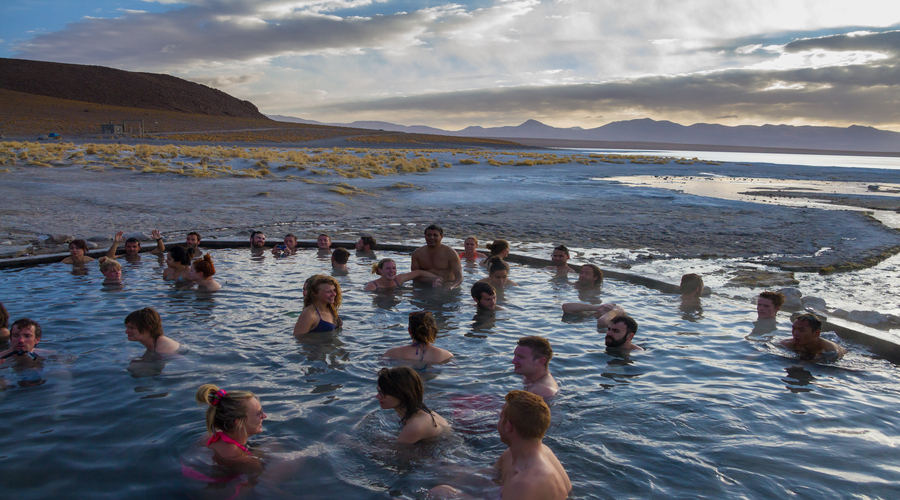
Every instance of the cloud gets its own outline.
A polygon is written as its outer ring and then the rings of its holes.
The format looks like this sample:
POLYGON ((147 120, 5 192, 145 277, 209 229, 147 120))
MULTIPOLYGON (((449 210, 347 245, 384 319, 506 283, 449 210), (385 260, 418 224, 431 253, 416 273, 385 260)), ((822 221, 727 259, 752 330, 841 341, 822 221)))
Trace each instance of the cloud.
POLYGON ((263 77, 264 73, 260 72, 241 75, 227 76, 197 77, 187 78, 197 83, 213 87, 222 88, 235 85, 239 85, 257 82, 263 77))

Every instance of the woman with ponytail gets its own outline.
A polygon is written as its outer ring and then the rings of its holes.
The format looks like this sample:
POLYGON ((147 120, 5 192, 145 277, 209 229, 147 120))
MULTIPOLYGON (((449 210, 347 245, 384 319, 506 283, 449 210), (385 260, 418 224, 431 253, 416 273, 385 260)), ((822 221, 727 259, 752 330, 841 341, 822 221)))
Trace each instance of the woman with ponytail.
POLYGON ((492 257, 499 257, 500 259, 504 259, 510 254, 510 245, 508 241, 502 239, 498 239, 486 245, 490 252, 487 258, 480 263, 483 267, 487 265, 492 257))
POLYGON ((379 278, 366 284, 363 291, 372 291, 396 288, 408 281, 419 278, 430 280, 435 287, 441 286, 442 282, 440 277, 430 272, 422 270, 417 270, 401 274, 397 274, 397 267, 396 263, 393 259, 387 258, 380 261, 372 266, 372 273, 379 275, 379 278))
POLYGON ((256 395, 248 391, 227 391, 212 384, 204 384, 198 390, 195 397, 200 406, 207 406, 206 415, 206 423, 207 431, 206 446, 213 450, 216 463, 223 465, 239 465, 248 466, 250 472, 259 472, 262 468, 261 463, 255 458, 247 447, 247 441, 250 436, 261 433, 263 421, 267 417, 256 395))
POLYGON ((448 362, 454 355, 448 351, 434 346, 438 330, 433 314, 426 311, 410 312, 408 332, 413 342, 409 345, 389 349, 384 356, 404 360, 421 362, 427 364, 439 364, 448 362))
POLYGON ((198 289, 212 292, 220 289, 221 285, 212 278, 216 271, 211 256, 208 252, 200 259, 193 262, 188 278, 198 283, 198 289))

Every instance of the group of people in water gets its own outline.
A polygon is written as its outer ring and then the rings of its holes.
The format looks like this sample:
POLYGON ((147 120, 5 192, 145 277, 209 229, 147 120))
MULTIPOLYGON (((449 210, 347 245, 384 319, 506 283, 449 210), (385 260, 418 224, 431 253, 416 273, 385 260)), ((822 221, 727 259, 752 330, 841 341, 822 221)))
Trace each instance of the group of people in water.
MULTIPOLYGON (((497 426, 501 441, 509 447, 494 464, 502 481, 501 499, 565 499, 572 486, 563 466, 542 440, 550 424, 550 411, 546 401, 560 390, 548 367, 554 353, 548 340, 537 335, 519 338, 513 354, 514 372, 523 377, 524 390, 513 390, 506 395, 497 426)), ((365 284, 363 291, 391 290, 413 280, 439 287, 457 287, 463 282, 462 261, 485 266, 488 275, 471 286, 471 295, 479 314, 498 310, 496 289, 518 285, 509 278, 509 243, 499 239, 487 245, 488 255, 479 252, 477 238, 468 237, 461 254, 442 243, 443 229, 433 224, 424 230, 425 245, 412 252, 410 272, 399 273, 394 259, 375 260, 375 238, 363 235, 356 244, 357 255, 371 260, 375 279, 365 284)), ((410 312, 408 326, 410 344, 388 349, 384 356, 413 363, 381 369, 377 375, 377 399, 381 408, 396 411, 400 422, 399 443, 414 443, 439 437, 449 431, 452 424, 424 404, 424 384, 415 367, 447 363, 455 355, 435 345, 439 327, 430 311, 410 312)), ((213 452, 216 463, 245 472, 260 472, 263 466, 248 447, 248 438, 261 432, 266 415, 258 398, 250 391, 227 390, 208 383, 197 390, 196 401, 206 407, 207 445, 213 452)), ((339 314, 342 298, 340 283, 331 275, 316 274, 303 284, 303 307, 292 331, 297 336, 334 331, 342 326, 339 314)), ((158 231, 151 232, 157 244, 151 253, 167 255, 163 279, 193 282, 207 291, 219 290, 211 255, 200 250, 200 234, 189 232, 183 244, 166 247, 158 231)), ((639 325, 620 304, 563 303, 563 313, 596 317, 598 328, 605 329, 605 346, 625 352, 644 350, 633 342, 639 325)), ((41 340, 41 325, 28 318, 19 319, 7 330, 9 315, 0 303, 0 342, 10 341, 10 348, 0 353, 0 362, 37 362, 41 353, 34 348, 41 340)), ((162 319, 155 309, 147 307, 128 314, 124 320, 127 339, 141 343, 150 354, 169 355, 177 353, 182 345, 163 334, 162 319)), ((836 359, 846 352, 838 345, 820 337, 822 322, 813 314, 803 314, 793 320, 792 337, 780 343, 811 359, 836 359)), ((569 250, 562 244, 554 249, 547 270, 562 278, 577 274, 576 287, 597 289, 603 284, 603 271, 590 263, 576 270, 569 266, 569 250)), ((325 233, 316 239, 320 256, 330 256, 335 276, 347 272, 349 253, 345 248, 331 249, 331 239, 325 233)), ((765 291, 757 299, 758 323, 773 322, 785 299, 781 293, 765 291)), ((682 305, 698 306, 705 289, 700 275, 686 274, 680 284, 682 305)), ((106 256, 99 258, 100 269, 107 280, 121 280, 121 267, 115 259, 124 233, 118 232, 106 256)), ((81 266, 91 262, 84 240, 74 240, 64 263, 81 266)), ((281 258, 298 252, 297 238, 290 234, 270 251, 281 258)), ((463 498, 461 490, 442 484, 431 491, 435 498, 463 498)), ((124 246, 126 260, 140 259, 140 240, 128 238, 124 246)), ((255 230, 249 240, 254 251, 265 251, 265 235, 255 230)))

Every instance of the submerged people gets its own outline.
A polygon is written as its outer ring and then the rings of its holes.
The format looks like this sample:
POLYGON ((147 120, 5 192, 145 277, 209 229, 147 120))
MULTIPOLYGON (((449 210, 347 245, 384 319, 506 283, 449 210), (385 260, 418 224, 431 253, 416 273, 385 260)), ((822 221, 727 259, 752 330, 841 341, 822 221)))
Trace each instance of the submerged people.
POLYGON ((198 285, 198 289, 211 292, 218 291, 222 286, 212 278, 216 271, 211 255, 208 253, 201 258, 193 262, 188 276, 190 280, 195 281, 198 285))
POLYGON ((415 250, 411 256, 411 271, 421 270, 430 272, 440 277, 444 283, 449 283, 451 288, 459 287, 463 279, 461 261, 456 252, 450 247, 441 243, 444 233, 440 226, 433 224, 425 229, 424 233, 426 245, 415 250))
POLYGON ((471 289, 471 295, 475 302, 477 312, 481 313, 497 311, 503 309, 501 306, 497 305, 497 296, 496 289, 488 283, 476 282, 471 289))
POLYGON ((273 255, 278 256, 286 256, 295 254, 297 251, 297 238, 291 233, 289 233, 284 236, 282 244, 275 245, 272 250, 273 255))
POLYGON ((342 300, 340 285, 333 277, 324 275, 314 275, 306 284, 307 291, 304 297, 304 308, 298 318, 293 330, 294 336, 313 332, 327 332, 335 330, 342 325, 338 313, 342 300))
POLYGON ((603 272, 599 267, 593 264, 584 264, 581 268, 578 279, 575 284, 577 287, 584 288, 593 288, 602 286, 603 280, 603 272))
POLYGON ((422 270, 415 270, 408 273, 397 274, 397 269, 396 262, 392 259, 386 258, 381 260, 372 266, 372 273, 379 275, 379 278, 366 284, 364 288, 365 291, 372 291, 395 288, 408 281, 419 278, 431 281, 433 286, 440 286, 443 282, 440 276, 428 271, 422 270))
POLYGON ((704 287, 704 283, 702 277, 699 275, 694 273, 690 273, 682 276, 680 284, 680 290, 682 306, 687 307, 698 307, 701 305, 700 300, 704 287))
POLYGON ((373 254, 376 247, 377 242, 375 238, 371 235, 362 235, 356 243, 355 248, 358 256, 362 256, 362 254, 373 254))
POLYGON ((36 350, 35 346, 41 342, 42 331, 39 323, 28 318, 21 318, 13 323, 10 328, 10 348, 0 353, 0 364, 16 362, 18 364, 36 361, 42 357, 42 350, 36 350))
POLYGON ((434 346, 438 331, 437 325, 433 313, 426 311, 410 312, 409 319, 408 332, 413 342, 409 345, 389 349, 384 356, 411 361, 416 361, 428 364, 437 364, 444 363, 453 358, 453 354, 446 350, 434 346))
POLYGON ((81 266, 94 260, 92 257, 86 255, 88 248, 85 240, 81 239, 76 239, 69 243, 68 248, 71 255, 62 260, 62 263, 77 266, 81 266))
POLYGON ((248 438, 263 431, 263 422, 267 417, 257 396, 251 392, 238 390, 226 391, 213 384, 204 384, 198 389, 195 398, 199 405, 208 407, 206 411, 206 425, 208 438, 205 445, 214 451, 214 461, 220 465, 237 468, 243 471, 257 473, 262 470, 262 464, 252 454, 247 445, 248 438))
POLYGON ((488 283, 496 289, 505 287, 506 286, 518 286, 518 284, 512 280, 508 279, 510 268, 509 264, 504 261, 498 256, 489 257, 487 266, 489 274, 489 276, 478 281, 481 283, 488 283))
POLYGON ((469 237, 464 240, 464 252, 459 253, 459 258, 470 262, 479 262, 487 257, 486 255, 477 251, 478 240, 474 235, 469 237))
POLYGON ((760 293, 757 299, 757 306, 758 320, 769 319, 775 319, 785 301, 785 295, 779 292, 769 291, 765 291, 760 293))
POLYGON ((637 321, 625 314, 621 314, 609 319, 607 331, 605 338, 605 344, 607 348, 614 348, 626 350, 644 350, 638 345, 631 343, 637 331, 638 327, 637 321))
POLYGON ((331 256, 332 269, 335 274, 345 275, 349 273, 349 269, 347 265, 350 255, 349 251, 345 248, 339 247, 334 250, 331 256))
POLYGON ((126 335, 129 341, 135 341, 141 343, 148 351, 164 355, 176 353, 181 346, 178 342, 164 335, 161 318, 157 311, 149 306, 128 314, 124 320, 126 335))
POLYGON ((9 325, 8 322, 10 317, 8 312, 2 302, 0 302, 0 343, 5 342, 9 339, 10 335, 9 325))
POLYGON ((848 351, 834 342, 820 338, 822 322, 815 314, 808 313, 799 315, 794 321, 792 327, 792 338, 783 340, 779 343, 783 346, 794 351, 802 357, 818 361, 835 361, 841 358, 848 351))
POLYGON ((442 417, 428 408, 424 403, 424 387, 421 379, 414 369, 405 366, 390 368, 383 368, 378 372, 377 391, 377 398, 382 409, 393 409, 400 417, 400 424, 402 429, 396 440, 400 443, 412 444, 423 440, 437 437, 450 431, 450 424, 442 417))
MULTIPOLYGON (((508 446, 493 466, 499 476, 502 487, 497 500, 563 500, 567 498, 572 487, 570 480, 564 468, 551 449, 541 442, 551 422, 551 412, 543 398, 525 391, 512 390, 505 397, 505 402, 499 414, 497 428, 502 443, 508 446)), ((442 499, 455 499, 464 497, 463 492, 449 485, 442 485, 431 489, 427 498, 442 499)))
POLYGON ((187 280, 190 272, 191 257, 187 248, 179 246, 173 246, 168 252, 166 260, 167 267, 163 272, 163 280, 187 280))
POLYGON ((266 238, 265 234, 261 231, 253 230, 250 235, 250 244, 252 250, 259 250, 265 247, 266 238))
POLYGON ((98 260, 100 270, 104 277, 105 277, 104 284, 108 284, 121 283, 122 275, 122 267, 120 263, 114 259, 104 256, 98 260))
POLYGON ((487 244, 486 247, 490 252, 486 259, 481 262, 481 265, 487 265, 488 259, 496 256, 504 260, 510 253, 510 243, 506 240, 500 239, 496 239, 491 243, 487 244))
POLYGON ((570 257, 569 249, 564 245, 560 245, 555 247, 551 254, 551 260, 554 264, 545 268, 545 269, 553 271, 557 277, 564 277, 568 275, 568 273, 575 273, 576 271, 567 264, 570 257))
POLYGON ((519 339, 511 362, 514 366, 514 373, 522 376, 525 390, 545 398, 551 397, 557 394, 559 387, 549 370, 549 363, 553 355, 552 347, 545 338, 538 336, 527 336, 519 339))

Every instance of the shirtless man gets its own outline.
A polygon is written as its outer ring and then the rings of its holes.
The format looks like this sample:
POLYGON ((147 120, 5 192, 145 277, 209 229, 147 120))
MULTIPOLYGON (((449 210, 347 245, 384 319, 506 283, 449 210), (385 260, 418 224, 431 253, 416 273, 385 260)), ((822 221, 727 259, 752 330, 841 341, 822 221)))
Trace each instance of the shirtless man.
POLYGON ((605 344, 607 348, 616 348, 626 350, 644 350, 640 346, 633 344, 632 341, 636 333, 638 326, 636 321, 628 315, 623 314, 615 317, 610 320, 605 338, 605 344))
POLYGON ((682 276, 680 284, 680 288, 682 307, 700 307, 701 305, 700 298, 703 292, 704 286, 702 277, 698 274, 690 273, 682 276))
POLYGON ((526 391, 536 394, 544 398, 555 396, 559 389, 557 383, 549 371, 549 363, 553 355, 551 344, 544 338, 539 336, 527 336, 519 339, 511 362, 514 366, 514 373, 523 376, 523 381, 526 391))
POLYGON ((502 306, 497 305, 497 296, 495 288, 488 283, 482 282, 476 282, 471 289, 471 295, 475 302, 478 313, 482 313, 493 312, 498 310, 502 310, 502 306))
MULTIPOLYGON (((141 242, 137 238, 131 237, 125 240, 124 249, 124 259, 129 262, 140 261, 141 242)), ((109 259, 115 259, 118 246, 121 243, 124 236, 124 231, 119 231, 114 235, 113 242, 106 255, 109 259)), ((154 253, 161 253, 165 251, 161 236, 157 241, 157 246, 154 253)), ((157 229, 153 233, 159 234, 157 229)))
POLYGON ((557 277, 566 277, 570 273, 577 273, 574 269, 568 266, 567 262, 570 257, 568 248, 564 245, 558 245, 553 251, 551 255, 551 259, 554 265, 545 267, 546 270, 554 271, 557 277))
POLYGON ((276 256, 287 256, 295 254, 297 251, 297 239, 294 234, 289 233, 284 236, 283 243, 279 245, 274 246, 272 250, 272 254, 276 256))
MULTIPOLYGON (((501 480, 500 500, 562 500, 567 498, 572 486, 566 471, 550 448, 542 443, 542 439, 551 422, 551 414, 549 408, 542 398, 524 391, 514 390, 508 393, 498 419, 497 429, 502 443, 508 446, 494 465, 501 480)), ((446 499, 471 498, 459 490, 447 485, 441 485, 431 490, 429 498, 446 499)))
POLYGON ((28 318, 21 318, 11 325, 10 340, 10 349, 0 352, 0 364, 9 364, 14 362, 18 364, 36 361, 41 357, 42 351, 35 351, 35 346, 41 341, 41 328, 38 323, 28 318))
POLYGON ((444 283, 451 283, 449 288, 459 287, 463 279, 461 262, 457 253, 450 247, 441 243, 443 236, 443 229, 436 225, 431 225, 426 228, 424 233, 426 245, 415 250, 411 257, 411 271, 421 270, 428 271, 440 277, 444 283))
POLYGON ((251 249, 261 249, 265 247, 266 237, 264 233, 260 231, 252 231, 250 237, 251 249))
POLYGON ((820 338, 822 323, 818 317, 810 312, 799 316, 794 320, 792 328, 792 338, 780 341, 781 345, 797 352, 801 357, 821 361, 836 361, 847 352, 844 348, 833 342, 820 338))
POLYGON ((328 256, 331 254, 331 240, 329 234, 321 233, 317 238, 317 244, 318 252, 317 254, 319 257, 328 256))
POLYGON ((785 301, 785 297, 783 293, 768 291, 764 291, 757 297, 757 306, 758 320, 770 319, 774 320, 783 305, 785 301))
POLYGON ((569 314, 592 315, 597 318, 597 328, 606 328, 612 319, 617 317, 626 315, 624 308, 614 303, 610 303, 599 305, 576 303, 566 303, 562 305, 563 314, 569 314))
POLYGON ((349 269, 347 265, 350 255, 349 251, 347 249, 338 247, 334 250, 331 256, 331 261, 334 275, 346 275, 349 273, 349 269))
POLYGON ((356 243, 355 247, 358 257, 365 257, 374 259, 375 255, 374 251, 377 243, 374 237, 370 235, 362 235, 356 243))

